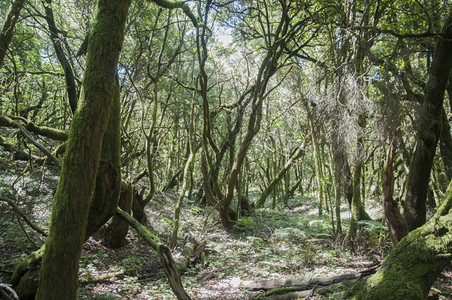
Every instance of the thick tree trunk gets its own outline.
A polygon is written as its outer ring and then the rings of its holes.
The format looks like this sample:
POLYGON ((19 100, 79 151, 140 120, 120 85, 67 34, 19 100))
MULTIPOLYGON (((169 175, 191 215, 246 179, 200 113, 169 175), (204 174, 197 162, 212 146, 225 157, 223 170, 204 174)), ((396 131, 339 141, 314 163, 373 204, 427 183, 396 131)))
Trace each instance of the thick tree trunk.
POLYGON ((25 3, 25 0, 15 0, 11 5, 6 15, 2 28, 0 32, 0 68, 3 64, 6 54, 7 50, 12 39, 13 34, 15 27, 20 15, 20 13, 25 3))
MULTIPOLYGON (((125 245, 127 233, 129 228, 129 224, 123 220, 115 216, 113 217, 102 233, 102 244, 111 249, 119 248, 125 245)), ((120 208, 129 214, 131 214, 132 209, 133 195, 133 188, 131 184, 123 184, 122 187, 118 204, 120 208)))
POLYGON ((347 299, 426 299, 429 291, 438 276, 444 268, 449 265, 452 259, 452 213, 449 208, 452 208, 452 185, 449 185, 448 191, 444 202, 438 211, 437 215, 423 226, 411 232, 401 240, 386 259, 383 264, 375 274, 365 279, 358 281, 347 293, 345 297, 347 299))
POLYGON ((96 177, 96 184, 94 193, 90 204, 87 225, 85 233, 85 241, 110 219, 115 213, 121 190, 120 158, 121 154, 121 112, 119 87, 117 86, 115 90, 112 106, 110 110, 108 124, 102 140, 101 156, 99 168, 96 177))
POLYGON ((442 38, 439 39, 433 56, 433 60, 425 90, 425 97, 423 105, 421 109, 416 138, 416 147, 409 168, 409 172, 407 183, 406 197, 403 204, 404 208, 404 216, 408 224, 410 230, 420 227, 426 222, 426 202, 428 186, 431 170, 442 125, 441 119, 445 89, 447 84, 452 66, 452 12, 450 12, 442 30, 442 38))
MULTIPOLYGON (((119 89, 116 89, 116 94, 114 97, 109 117, 108 125, 102 140, 102 150, 99 169, 96 178, 96 186, 90 206, 87 225, 85 233, 85 241, 114 215, 117 206, 121 183, 120 168, 120 108, 119 89)), ((44 246, 41 249, 30 255, 16 267, 11 283, 18 293, 21 299, 33 299, 37 289, 38 271, 37 267, 41 262, 44 246)))
POLYGON ((68 141, 59 184, 55 195, 50 224, 49 235, 46 241, 45 250, 41 267, 39 285, 36 299, 76 299, 79 259, 82 247, 84 241, 90 203, 95 184, 95 179, 99 166, 102 138, 107 125, 108 117, 116 88, 115 75, 120 51, 122 46, 125 24, 131 0, 99 0, 98 14, 90 36, 85 74, 80 102, 75 113, 68 141))
POLYGON ((408 227, 400 212, 398 204, 393 198, 393 191, 392 187, 393 183, 393 163, 395 156, 396 149, 395 148, 395 142, 394 139, 391 143, 390 148, 388 152, 388 156, 387 163, 384 175, 383 190, 383 203, 384 211, 387 223, 392 240, 395 246, 397 245, 403 237, 407 235, 408 231, 408 227))

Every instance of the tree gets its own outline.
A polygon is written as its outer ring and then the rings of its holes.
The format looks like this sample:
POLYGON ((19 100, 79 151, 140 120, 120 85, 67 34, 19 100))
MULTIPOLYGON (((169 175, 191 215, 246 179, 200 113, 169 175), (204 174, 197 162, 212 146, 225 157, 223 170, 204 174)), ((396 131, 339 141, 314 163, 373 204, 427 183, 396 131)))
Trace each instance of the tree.
POLYGON ((421 109, 417 127, 416 140, 416 147, 409 168, 409 172, 407 180, 406 195, 403 205, 404 209, 404 216, 408 224, 410 231, 423 225, 426 220, 426 215, 427 193, 430 176, 436 149, 442 128, 442 118, 437 116, 442 116, 444 94, 451 70, 452 66, 452 12, 450 12, 444 24, 434 52, 428 79, 425 89, 425 97, 421 109))
POLYGON ((90 37, 85 75, 80 102, 73 120, 64 158, 62 171, 57 191, 54 198, 51 221, 40 273, 38 289, 36 299, 76 299, 78 272, 78 263, 85 235, 90 201, 95 185, 95 179, 99 166, 102 137, 106 128, 113 99, 118 87, 115 81, 116 68, 123 41, 124 29, 129 7, 131 1, 127 0, 110 1, 100 0, 98 4, 98 13, 90 37))
POLYGON ((438 211, 437 215, 424 225, 411 232, 397 244, 376 273, 355 283, 353 287, 346 292, 346 299, 426 299, 431 287, 443 269, 451 263, 452 259, 452 210, 452 184, 450 184, 448 190, 446 198, 438 211))

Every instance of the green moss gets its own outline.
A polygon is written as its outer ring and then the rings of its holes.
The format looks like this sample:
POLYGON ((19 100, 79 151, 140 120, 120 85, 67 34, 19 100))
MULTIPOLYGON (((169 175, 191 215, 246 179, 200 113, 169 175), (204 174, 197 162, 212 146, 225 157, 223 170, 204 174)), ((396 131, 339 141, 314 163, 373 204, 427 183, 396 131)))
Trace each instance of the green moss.
POLYGON ((377 272, 368 278, 358 281, 347 293, 347 298, 354 299, 425 299, 434 281, 443 268, 450 263, 452 256, 451 250, 452 240, 452 234, 450 230, 452 227, 452 213, 444 217, 431 219, 427 224, 408 234, 394 249, 377 272))

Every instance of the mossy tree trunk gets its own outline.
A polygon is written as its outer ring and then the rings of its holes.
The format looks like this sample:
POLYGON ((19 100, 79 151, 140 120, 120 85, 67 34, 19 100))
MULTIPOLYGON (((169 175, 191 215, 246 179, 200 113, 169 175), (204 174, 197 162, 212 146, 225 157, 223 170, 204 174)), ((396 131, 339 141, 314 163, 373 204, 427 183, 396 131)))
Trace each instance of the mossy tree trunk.
POLYGON ((318 202, 318 213, 320 217, 323 213, 323 204, 326 203, 324 183, 324 176, 320 146, 319 137, 317 131, 314 126, 316 116, 316 112, 314 108, 310 108, 307 102, 305 100, 304 105, 307 113, 307 117, 313 145, 313 152, 315 167, 315 174, 319 193, 318 196, 319 197, 318 202))
MULTIPOLYGON (((445 178, 448 183, 452 178, 452 141, 451 130, 450 125, 443 105, 442 112, 442 130, 440 138, 440 153, 443 161, 445 178)), ((452 95, 449 95, 450 98, 452 95)))
MULTIPOLYGON (((116 88, 115 94, 109 116, 108 124, 102 140, 102 146, 100 163, 96 178, 96 187, 91 201, 85 235, 85 241, 114 215, 117 206, 121 183, 120 168, 120 106, 119 89, 116 88)), ((37 289, 37 282, 39 270, 37 267, 40 263, 44 250, 44 246, 41 249, 31 254, 24 260, 16 266, 11 282, 21 299, 33 299, 37 289)))
POLYGON ((115 78, 117 64, 123 41, 125 24, 131 0, 100 0, 98 4, 98 13, 89 40, 86 68, 80 101, 73 120, 65 154, 59 184, 55 195, 48 237, 46 241, 43 259, 41 267, 39 284, 36 299, 76 299, 78 272, 78 264, 82 246, 84 241, 90 203, 95 186, 95 180, 99 166, 102 140, 107 124, 109 113, 117 86, 115 78))
POLYGON ((194 112, 195 104, 195 100, 193 99, 190 116, 190 122, 188 130, 188 138, 189 156, 186 162, 183 174, 182 184, 177 201, 174 214, 173 227, 171 244, 174 248, 177 244, 179 227, 180 223, 180 214, 187 187, 189 179, 190 171, 192 168, 194 158, 196 154, 194 144, 194 139, 195 125, 194 121, 195 117, 194 112))
POLYGON ((90 204, 87 225, 85 233, 85 241, 110 219, 115 213, 121 190, 121 167, 120 163, 121 149, 121 113, 119 83, 116 78, 117 85, 115 89, 112 106, 110 110, 108 122, 106 130, 102 139, 102 144, 100 162, 99 168, 96 177, 96 184, 94 193, 90 204))
POLYGON ((61 36, 58 34, 61 32, 57 27, 55 23, 52 5, 52 0, 46 0, 43 3, 45 11, 46 19, 49 29, 52 42, 54 46, 55 52, 60 63, 64 71, 66 87, 69 103, 72 113, 74 113, 76 109, 77 105, 77 87, 75 82, 75 78, 73 69, 63 49, 61 36))
POLYGON ((410 230, 420 227, 426 222, 426 214, 427 192, 430 179, 430 175, 436 150, 442 127, 442 118, 443 102, 445 91, 452 65, 452 12, 450 12, 448 17, 444 24, 441 35, 443 36, 438 40, 434 53, 428 80, 425 89, 425 95, 423 104, 421 108, 419 120, 417 126, 416 141, 416 145, 409 169, 406 188, 406 197, 403 203, 404 211, 404 216, 408 224, 410 230))
POLYGON ((445 200, 439 209, 436 216, 423 226, 411 232, 401 240, 386 259, 382 265, 375 274, 359 281, 346 293, 345 299, 426 299, 429 291, 438 276, 444 268, 449 265, 452 259, 452 210, 452 186, 450 183, 445 200))

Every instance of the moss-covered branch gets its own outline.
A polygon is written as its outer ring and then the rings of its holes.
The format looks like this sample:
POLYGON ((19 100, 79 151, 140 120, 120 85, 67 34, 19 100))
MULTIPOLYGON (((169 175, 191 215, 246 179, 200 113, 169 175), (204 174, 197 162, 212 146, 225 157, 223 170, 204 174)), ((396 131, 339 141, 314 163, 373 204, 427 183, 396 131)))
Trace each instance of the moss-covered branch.
POLYGON ((255 207, 262 207, 265 203, 266 198, 267 198, 274 189, 275 187, 281 180, 285 174, 289 169, 293 162, 299 158, 304 155, 304 150, 307 139, 305 139, 302 144, 298 147, 283 167, 272 181, 266 188, 262 193, 260 198, 255 202, 255 207))
POLYGON ((179 299, 191 299, 187 293, 183 288, 181 280, 178 269, 175 263, 170 251, 168 247, 161 242, 159 238, 135 219, 127 213, 118 207, 116 215, 125 221, 136 230, 139 236, 150 246, 156 251, 160 259, 160 261, 164 269, 170 285, 173 291, 178 298, 179 299))
POLYGON ((29 131, 36 134, 55 140, 62 141, 66 141, 68 137, 68 132, 64 130, 55 129, 50 127, 44 126, 40 126, 24 118, 20 117, 9 117, 4 115, 0 115, 0 126, 7 127, 15 128, 19 128, 22 126, 29 131))

